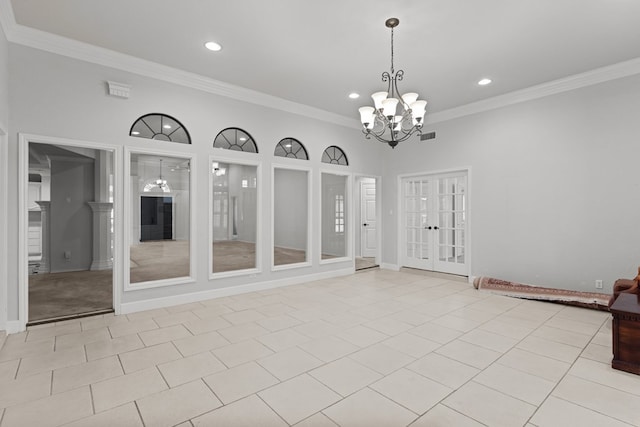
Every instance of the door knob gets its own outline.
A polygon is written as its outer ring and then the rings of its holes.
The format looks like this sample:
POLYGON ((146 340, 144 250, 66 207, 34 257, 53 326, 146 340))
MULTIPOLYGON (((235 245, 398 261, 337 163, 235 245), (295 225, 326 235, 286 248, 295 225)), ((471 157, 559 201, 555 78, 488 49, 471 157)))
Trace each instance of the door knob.
POLYGON ((438 226, 434 226, 433 228, 434 230, 438 230, 440 228, 438 226))
POLYGON ((430 226, 426 227, 423 228, 426 229, 430 230, 433 228, 430 226))
POLYGON ((365 227, 369 225, 366 223, 364 223, 363 226, 365 226, 365 227))

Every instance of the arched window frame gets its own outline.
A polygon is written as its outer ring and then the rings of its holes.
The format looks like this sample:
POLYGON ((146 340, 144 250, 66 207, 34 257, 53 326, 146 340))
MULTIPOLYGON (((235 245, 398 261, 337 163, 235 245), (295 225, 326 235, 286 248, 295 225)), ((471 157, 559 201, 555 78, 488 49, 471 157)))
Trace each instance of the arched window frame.
POLYGON ((348 159, 344 151, 338 146, 333 145, 326 148, 323 153, 321 160, 322 163, 333 164, 345 166, 349 165, 348 159))
POLYGON ((301 160, 309 160, 308 152, 303 144, 298 140, 294 138, 290 137, 286 137, 279 141, 274 151, 274 156, 278 157, 293 158, 301 160), (279 148, 285 155, 278 154, 279 148))
POLYGON ((258 154, 258 148, 254 138, 246 130, 236 127, 228 127, 219 132, 214 139, 213 148, 217 148, 235 151, 248 152, 258 154), (235 131, 235 139, 233 143, 223 134, 228 131, 235 131), (229 145, 228 147, 222 146, 217 142, 224 138, 225 143, 229 145), (246 140, 242 142, 242 136, 238 137, 239 132, 242 134, 246 135, 246 140), (248 149, 249 147, 254 150, 248 149))
POLYGON ((130 129, 129 135, 135 137, 157 140, 167 142, 172 142, 186 144, 191 144, 191 137, 186 127, 178 120, 174 117, 161 113, 150 113, 142 116, 135 120, 130 129), (136 127, 141 121, 147 129, 153 133, 153 137, 149 138, 145 136, 134 134, 136 127), (160 116, 160 127, 159 132, 153 129, 145 119, 154 116, 160 116), (182 129, 186 135, 186 142, 180 141, 176 141, 171 138, 171 135, 175 134, 179 129, 182 129), (165 126, 163 122, 165 118, 175 122, 178 126, 174 129, 170 129, 171 132, 165 133, 165 126), (163 135, 169 140, 161 139, 156 139, 156 135, 163 135))

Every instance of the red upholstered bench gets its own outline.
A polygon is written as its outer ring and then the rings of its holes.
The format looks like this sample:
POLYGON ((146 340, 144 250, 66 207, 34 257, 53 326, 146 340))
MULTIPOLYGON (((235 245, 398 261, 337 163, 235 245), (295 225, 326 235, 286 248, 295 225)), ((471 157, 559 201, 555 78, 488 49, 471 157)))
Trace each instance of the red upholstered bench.
POLYGON ((615 281, 613 288, 613 294, 609 302, 609 308, 618 297, 620 293, 640 294, 638 283, 640 282, 640 266, 638 270, 638 275, 633 279, 619 279, 615 281))

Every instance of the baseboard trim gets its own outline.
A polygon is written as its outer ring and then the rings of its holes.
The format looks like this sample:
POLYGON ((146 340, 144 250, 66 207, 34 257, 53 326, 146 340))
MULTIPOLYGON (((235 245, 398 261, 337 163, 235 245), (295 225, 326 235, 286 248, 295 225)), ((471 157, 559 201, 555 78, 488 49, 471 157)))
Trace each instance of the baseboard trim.
POLYGON ((318 280, 326 279, 354 274, 354 268, 348 268, 327 272, 263 282, 251 284, 228 287, 173 296, 126 303, 121 304, 119 314, 126 314, 178 305, 235 295, 251 292, 271 289, 305 283, 318 280))
POLYGON ((26 325, 21 324, 21 322, 17 320, 13 321, 7 321, 5 326, 6 326, 5 332, 8 334, 12 334, 22 332, 26 330, 26 325))
POLYGON ((381 263, 380 266, 381 269, 383 269, 395 271, 400 271, 400 267, 396 264, 385 263, 381 263))

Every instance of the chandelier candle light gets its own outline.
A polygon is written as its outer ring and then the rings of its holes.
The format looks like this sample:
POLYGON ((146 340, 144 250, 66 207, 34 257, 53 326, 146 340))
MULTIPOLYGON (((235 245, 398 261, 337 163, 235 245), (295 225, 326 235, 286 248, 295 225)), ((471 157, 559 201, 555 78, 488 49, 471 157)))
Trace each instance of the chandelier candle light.
POLYGON ((374 107, 366 106, 359 109, 364 134, 368 140, 373 136, 380 142, 387 143, 393 148, 400 142, 404 141, 414 134, 421 135, 427 101, 418 99, 418 93, 406 93, 401 96, 396 83, 402 80, 404 75, 404 70, 395 71, 394 66, 393 34, 394 28, 399 25, 399 20, 395 18, 390 18, 385 21, 385 26, 391 29, 391 69, 382 73, 382 81, 388 83, 387 92, 377 92, 371 95, 374 102, 374 107))
POLYGON ((159 162, 160 162, 159 173, 159 177, 160 178, 156 179, 155 183, 157 187, 164 190, 164 189, 167 185, 167 181, 162 177, 162 165, 163 159, 160 159, 159 162))

